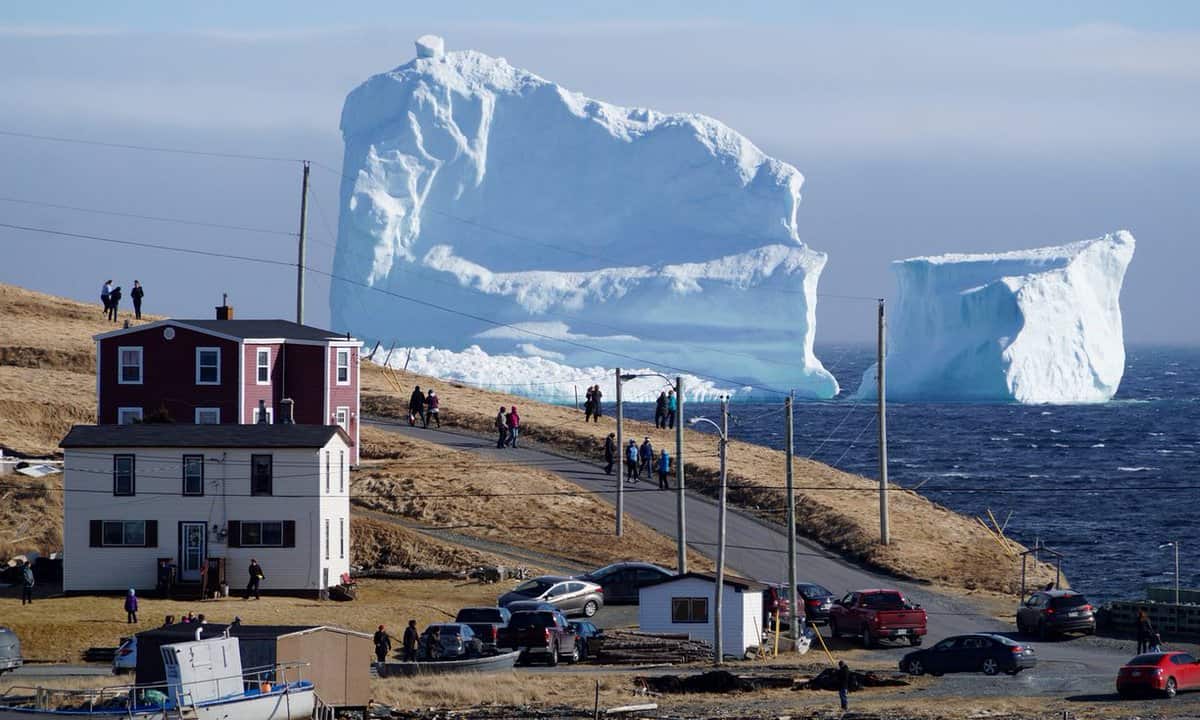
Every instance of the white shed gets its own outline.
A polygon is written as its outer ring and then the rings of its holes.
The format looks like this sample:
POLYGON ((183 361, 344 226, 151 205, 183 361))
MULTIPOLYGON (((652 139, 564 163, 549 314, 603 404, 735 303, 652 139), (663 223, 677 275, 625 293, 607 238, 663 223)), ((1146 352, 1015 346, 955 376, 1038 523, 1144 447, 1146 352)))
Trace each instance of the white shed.
MULTIPOLYGON (((690 572, 642 587, 639 591, 639 626, 642 631, 686 634, 691 639, 712 642, 714 635, 713 625, 716 579, 714 574, 690 572)), ((763 622, 763 591, 767 588, 764 584, 727 574, 724 579, 722 631, 724 653, 742 655, 748 648, 760 645, 763 622)))

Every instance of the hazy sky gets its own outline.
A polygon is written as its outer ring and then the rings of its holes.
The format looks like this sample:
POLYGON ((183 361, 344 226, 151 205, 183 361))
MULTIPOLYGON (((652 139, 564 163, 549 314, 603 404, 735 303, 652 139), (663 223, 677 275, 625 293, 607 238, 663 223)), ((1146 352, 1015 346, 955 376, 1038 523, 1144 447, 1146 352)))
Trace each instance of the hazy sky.
MULTIPOLYGON (((294 1, 245 3, 73 2, 3 3, 0 13, 0 131, 308 159, 341 168, 339 116, 344 96, 365 78, 411 60, 414 37, 429 32, 444 35, 449 49, 473 48, 500 56, 574 90, 615 103, 709 114, 740 130, 767 152, 794 164, 807 176, 799 219, 802 240, 831 256, 819 289, 830 295, 893 295, 889 261, 918 254, 1016 249, 1088 238, 1125 227, 1139 242, 1122 297, 1127 340, 1197 343, 1200 329, 1183 289, 1194 286, 1200 255, 1195 238, 1200 209, 1200 2, 858 3, 831 9, 816 3, 637 2, 339 3, 294 1)), ((174 155, 0 136, 0 222, 294 261, 294 239, 285 234, 254 233, 84 213, 14 202, 20 200, 295 232, 301 171, 296 163, 174 155)), ((0 280, 93 301, 107 276, 128 287, 136 277, 147 286, 147 309, 179 316, 207 316, 226 290, 241 316, 292 316, 295 269, 191 257, 0 228, 0 280)), ((338 175, 314 169, 310 264, 329 269, 336 225, 338 175)), ((818 304, 818 343, 872 337, 873 306, 829 297, 818 304)), ((309 280, 309 320, 320 325, 328 319, 328 284, 315 276, 309 280)))

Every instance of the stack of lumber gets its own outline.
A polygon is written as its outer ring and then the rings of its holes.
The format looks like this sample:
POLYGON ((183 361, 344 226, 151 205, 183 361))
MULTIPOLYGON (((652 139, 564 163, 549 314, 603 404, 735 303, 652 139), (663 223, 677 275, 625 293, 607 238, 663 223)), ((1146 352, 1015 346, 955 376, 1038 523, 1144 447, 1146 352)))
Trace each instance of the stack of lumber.
POLYGON ((600 638, 600 642, 591 650, 596 661, 600 663, 611 664, 684 663, 711 659, 713 650, 709 642, 690 640, 685 636, 642 633, 624 630, 609 630, 600 638))

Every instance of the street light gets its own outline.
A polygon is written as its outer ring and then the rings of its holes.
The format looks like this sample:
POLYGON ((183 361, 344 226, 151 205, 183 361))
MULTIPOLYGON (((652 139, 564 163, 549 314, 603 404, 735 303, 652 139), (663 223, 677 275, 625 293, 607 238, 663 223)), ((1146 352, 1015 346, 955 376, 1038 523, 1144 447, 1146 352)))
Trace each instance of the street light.
MULTIPOLYGON (((685 498, 685 486, 683 460, 683 381, 681 376, 676 376, 675 381, 676 406, 675 427, 676 452, 675 457, 677 486, 676 490, 677 520, 677 573, 682 574, 687 572, 685 498)), ((670 383, 670 378, 659 373, 622 373, 617 369, 617 441, 620 459, 624 458, 624 449, 621 445, 622 437, 623 412, 621 387, 623 382, 641 377, 658 377, 670 383)), ((623 507, 623 487, 622 466, 618 464, 618 482, 617 536, 621 535, 623 507)))
POLYGON ((1175 566, 1174 575, 1174 605, 1180 605, 1180 575, 1179 552, 1179 541, 1169 541, 1160 544, 1157 548, 1161 550, 1168 547, 1174 547, 1174 562, 1175 566))
POLYGON ((718 515, 717 568, 714 610, 714 665, 721 665, 723 661, 722 617, 725 563, 726 495, 727 486, 726 477, 726 463, 728 439, 728 412, 727 397, 721 399, 721 425, 705 417, 693 418, 688 424, 707 423, 715 428, 720 438, 720 481, 718 515))

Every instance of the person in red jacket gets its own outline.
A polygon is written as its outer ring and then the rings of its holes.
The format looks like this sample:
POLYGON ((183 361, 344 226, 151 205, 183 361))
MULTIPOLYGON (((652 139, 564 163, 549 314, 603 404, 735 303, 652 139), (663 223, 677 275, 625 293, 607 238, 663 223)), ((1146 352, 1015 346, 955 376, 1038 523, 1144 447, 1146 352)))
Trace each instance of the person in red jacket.
POLYGON ((425 404, 426 411, 423 424, 423 427, 427 428, 431 420, 435 422, 437 427, 440 428, 440 400, 433 389, 429 389, 425 404))
POLYGON ((508 436, 507 445, 516 449, 519 432, 520 418, 516 406, 512 406, 506 418, 506 422, 508 430, 508 436))

